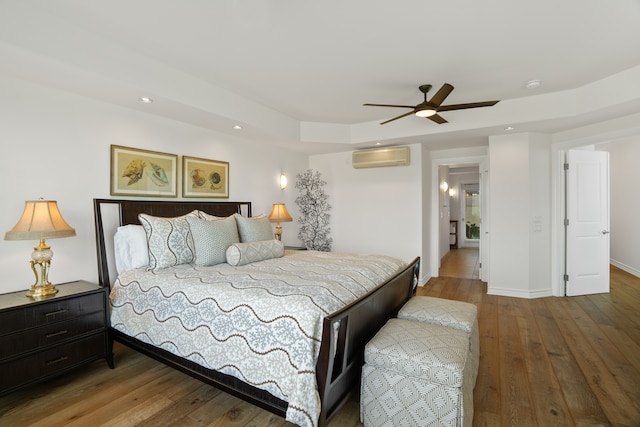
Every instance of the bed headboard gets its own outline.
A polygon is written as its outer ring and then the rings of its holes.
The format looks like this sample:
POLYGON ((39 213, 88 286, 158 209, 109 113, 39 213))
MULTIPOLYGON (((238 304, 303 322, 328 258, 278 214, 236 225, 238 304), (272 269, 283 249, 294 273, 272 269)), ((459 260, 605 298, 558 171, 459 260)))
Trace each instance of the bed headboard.
POLYGON ((142 200, 94 199, 94 215, 99 282, 101 286, 110 287, 116 277, 113 241, 114 236, 118 226, 130 224, 140 224, 138 214, 142 213, 162 217, 174 217, 184 215, 196 209, 217 216, 228 216, 237 213, 247 217, 251 217, 251 202, 234 202, 188 201, 176 200, 170 201, 142 200))

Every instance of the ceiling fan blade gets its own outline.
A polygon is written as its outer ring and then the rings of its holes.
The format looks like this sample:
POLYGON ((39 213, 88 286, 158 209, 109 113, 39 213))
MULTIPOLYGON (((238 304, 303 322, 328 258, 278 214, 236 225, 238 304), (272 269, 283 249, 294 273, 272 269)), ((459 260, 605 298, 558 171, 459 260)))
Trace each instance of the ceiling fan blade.
POLYGON ((454 87, 451 85, 447 83, 445 83, 432 98, 431 98, 429 102, 438 106, 444 101, 449 94, 453 91, 454 87))
POLYGON ((449 123, 448 122, 448 121, 441 116, 437 114, 427 117, 427 118, 439 124, 449 123))
POLYGON ((449 111, 466 109, 482 107, 492 106, 498 103, 500 101, 488 101, 484 102, 481 102, 461 104, 457 104, 444 106, 440 106, 437 111, 449 111))
POLYGON ((366 106, 373 106, 390 107, 409 108, 414 109, 415 107, 416 106, 402 105, 383 104, 372 104, 369 103, 365 104, 362 105, 366 106))
POLYGON ((414 114, 413 110, 412 112, 411 110, 410 112, 403 114, 393 118, 380 123, 380 125, 382 125, 398 119, 414 114))

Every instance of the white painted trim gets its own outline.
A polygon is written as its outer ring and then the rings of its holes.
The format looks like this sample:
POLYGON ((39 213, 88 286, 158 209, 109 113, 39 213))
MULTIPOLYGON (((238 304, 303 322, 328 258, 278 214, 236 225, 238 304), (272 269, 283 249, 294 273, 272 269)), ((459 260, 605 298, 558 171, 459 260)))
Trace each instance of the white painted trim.
POLYGON ((610 259, 610 264, 627 272, 628 273, 640 278, 640 270, 638 270, 632 267, 626 265, 613 259, 610 259))
POLYGON ((520 298, 531 299, 539 298, 544 297, 554 296, 551 289, 534 290, 530 291, 517 290, 508 288, 498 288, 487 286, 487 294, 490 295, 503 296, 520 298))
POLYGON ((431 279, 431 275, 430 274, 422 275, 422 270, 421 268, 421 273, 419 278, 418 285, 420 287, 425 286, 427 282, 431 279))

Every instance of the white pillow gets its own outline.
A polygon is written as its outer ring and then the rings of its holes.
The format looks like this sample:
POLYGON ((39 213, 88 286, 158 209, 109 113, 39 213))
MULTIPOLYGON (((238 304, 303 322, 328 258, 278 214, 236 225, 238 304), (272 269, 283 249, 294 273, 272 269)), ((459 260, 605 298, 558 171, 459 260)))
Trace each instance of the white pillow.
POLYGON ((234 214, 235 218, 236 218, 238 230, 241 242, 247 242, 262 241, 274 239, 274 234, 271 223, 267 217, 263 215, 257 216, 259 217, 246 218, 238 214, 234 214))
POLYGON ((148 266, 149 262, 149 257, 147 239, 146 234, 142 225, 131 225, 119 226, 115 234, 114 239, 115 263, 118 274, 133 269, 148 266))
POLYGON ((153 271, 173 266, 192 263, 194 254, 193 249, 193 239, 192 239, 189 226, 186 220, 187 217, 198 218, 198 211, 194 211, 184 216, 167 218, 163 217, 157 217, 146 214, 139 214, 138 218, 143 226, 147 237, 149 253, 149 259, 148 270, 153 271))
POLYGON ((234 266, 238 266, 245 265, 250 263, 269 259, 282 257, 284 254, 284 246, 282 242, 278 240, 272 239, 270 240, 249 242, 247 243, 235 243, 228 247, 226 254, 227 263, 234 266))
POLYGON ((222 219, 214 220, 207 220, 191 217, 186 218, 190 228, 194 244, 194 264, 198 266, 210 266, 226 262, 226 250, 231 244, 239 242, 238 231, 235 218, 232 216, 222 219))

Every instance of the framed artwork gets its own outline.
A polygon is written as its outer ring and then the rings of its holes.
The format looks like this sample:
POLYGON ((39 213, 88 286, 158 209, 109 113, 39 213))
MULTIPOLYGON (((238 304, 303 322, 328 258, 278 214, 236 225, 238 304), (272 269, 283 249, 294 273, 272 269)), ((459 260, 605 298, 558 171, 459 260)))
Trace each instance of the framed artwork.
POLYGON ((177 197, 177 170, 178 164, 177 155, 126 147, 111 144, 111 164, 110 195, 115 196, 144 196, 177 197))
POLYGON ((229 198, 229 163, 227 162, 183 156, 182 178, 183 186, 182 197, 225 198, 229 198))

